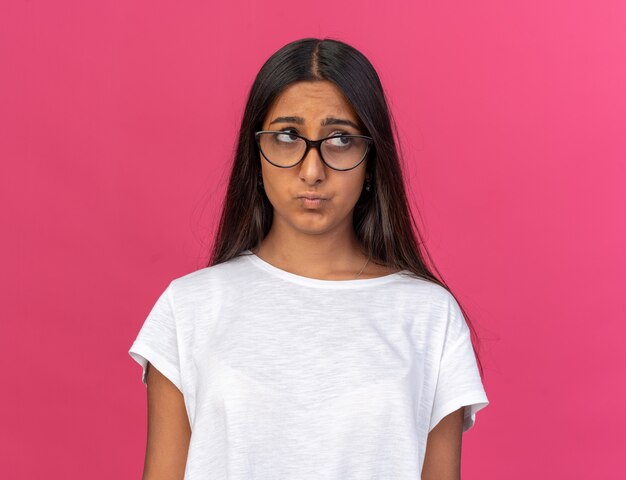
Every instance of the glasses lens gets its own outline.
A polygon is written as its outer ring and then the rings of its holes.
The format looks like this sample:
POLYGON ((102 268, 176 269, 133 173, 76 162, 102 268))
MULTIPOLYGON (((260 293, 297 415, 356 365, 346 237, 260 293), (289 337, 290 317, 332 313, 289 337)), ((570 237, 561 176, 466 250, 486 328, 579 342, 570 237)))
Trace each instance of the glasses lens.
POLYGON ((281 166, 291 166, 297 163, 302 157, 306 148, 306 142, 302 139, 292 135, 288 132, 274 132, 270 133, 263 133, 259 134, 259 142, 260 148, 264 156, 272 163, 281 166))
MULTIPOLYGON (((293 166, 301 160, 306 149, 306 143, 303 139, 293 135, 289 132, 265 132, 258 135, 261 152, 271 163, 283 167, 293 166)), ((324 159, 331 167, 339 170, 353 168, 363 159, 368 149, 369 140, 358 136, 342 135, 324 140, 321 144, 321 152, 324 159)))
POLYGON ((356 166, 363 158, 367 152, 368 144, 368 139, 346 135, 326 139, 321 145, 322 155, 327 163, 334 168, 341 169, 347 169, 356 166))

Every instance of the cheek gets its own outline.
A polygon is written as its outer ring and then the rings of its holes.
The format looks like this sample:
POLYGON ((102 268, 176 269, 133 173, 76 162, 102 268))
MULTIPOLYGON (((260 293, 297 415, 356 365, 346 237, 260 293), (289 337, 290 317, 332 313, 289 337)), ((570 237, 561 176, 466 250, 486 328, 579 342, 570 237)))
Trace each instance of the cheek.
POLYGON ((285 172, 275 171, 263 170, 262 176, 263 184, 263 189, 273 207, 278 210, 284 210, 285 208, 289 208, 290 201, 288 185, 289 183, 283 174, 285 172))
POLYGON ((362 185, 359 181, 351 180, 352 181, 338 183, 334 190, 334 196, 329 205, 330 207, 329 212, 333 212, 339 216, 347 215, 355 206, 361 194, 362 185))
POLYGON ((364 187, 365 181, 365 173, 360 173, 355 175, 348 181, 344 182, 341 188, 343 193, 342 196, 344 202, 355 203, 359 198, 364 187))

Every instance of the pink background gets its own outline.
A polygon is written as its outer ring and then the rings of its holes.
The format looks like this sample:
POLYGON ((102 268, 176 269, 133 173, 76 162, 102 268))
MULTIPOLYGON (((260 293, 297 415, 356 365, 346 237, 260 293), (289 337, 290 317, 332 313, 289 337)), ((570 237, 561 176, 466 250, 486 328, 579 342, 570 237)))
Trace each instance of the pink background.
POLYGON ((486 389, 491 402, 463 440, 463 478, 499 479, 556 478, 620 478, 625 468, 625 286, 626 74, 626 3, 622 1, 343 2, 289 3, 282 2, 69 1, 4 1, 0 5, 0 188, 2 215, 2 319, 1 323, 0 476, 8 479, 141 478, 146 434, 146 390, 140 380, 140 368, 126 353, 148 312, 168 281, 202 267, 214 228, 245 97, 255 75, 268 56, 289 41, 308 36, 332 36, 356 46, 373 62, 388 93, 408 165, 407 176, 432 255, 481 334, 486 389))

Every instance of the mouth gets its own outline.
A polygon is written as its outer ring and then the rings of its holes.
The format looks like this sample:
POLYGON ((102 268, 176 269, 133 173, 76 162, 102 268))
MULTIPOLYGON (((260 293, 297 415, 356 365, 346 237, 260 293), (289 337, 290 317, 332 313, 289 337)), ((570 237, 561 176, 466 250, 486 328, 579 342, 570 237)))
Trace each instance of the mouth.
POLYGON ((327 200, 327 198, 321 197, 310 197, 305 196, 301 197, 298 197, 299 202, 300 200, 301 205, 307 208, 318 208, 322 206, 327 200))

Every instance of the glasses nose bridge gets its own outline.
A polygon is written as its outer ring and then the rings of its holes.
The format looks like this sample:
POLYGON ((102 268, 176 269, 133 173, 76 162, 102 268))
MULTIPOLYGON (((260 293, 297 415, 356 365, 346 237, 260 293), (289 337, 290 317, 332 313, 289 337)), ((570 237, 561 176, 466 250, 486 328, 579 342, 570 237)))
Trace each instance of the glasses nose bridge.
POLYGON ((307 138, 302 137, 306 144, 306 148, 301 161, 302 163, 311 150, 317 150, 319 157, 323 164, 325 163, 321 149, 321 145, 324 139, 315 140, 311 140, 307 138))

